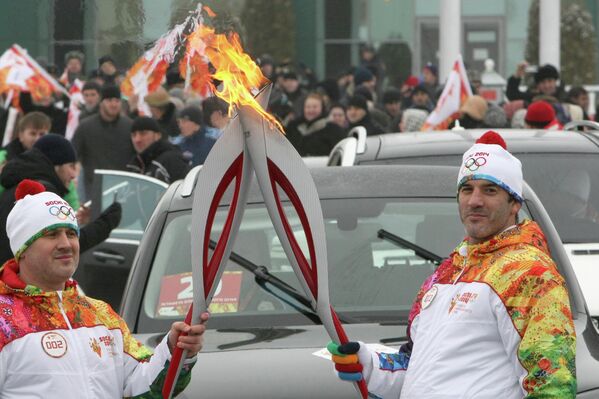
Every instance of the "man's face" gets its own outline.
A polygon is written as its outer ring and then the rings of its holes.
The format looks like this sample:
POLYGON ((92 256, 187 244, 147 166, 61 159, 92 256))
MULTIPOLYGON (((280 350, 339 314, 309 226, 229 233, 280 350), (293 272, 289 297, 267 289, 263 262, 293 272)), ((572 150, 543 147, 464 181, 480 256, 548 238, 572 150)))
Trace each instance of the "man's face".
POLYGON ((100 94, 94 89, 87 89, 89 90, 84 90, 82 93, 86 109, 91 109, 93 108, 99 103, 100 99, 100 94))
POLYGON ((401 110, 401 103, 399 102, 390 102, 392 103, 388 103, 384 104, 385 109, 389 115, 395 117, 399 115, 401 110))
POLYGON ((73 58, 69 59, 66 65, 66 68, 68 72, 74 74, 78 74, 80 73, 82 69, 82 65, 80 60, 76 58, 73 58))
POLYGON ((348 106, 346 115, 349 122, 353 124, 358 122, 362 120, 366 115, 366 111, 362 108, 353 106, 348 106))
POLYGON ((428 68, 424 68, 423 71, 423 81, 428 84, 436 84, 437 78, 428 68))
POLYGON ((293 93, 297 91, 299 86, 299 81, 296 79, 288 79, 284 78, 282 81, 282 86, 285 92, 288 93, 293 93))
POLYGON ((178 125, 182 136, 187 137, 191 136, 192 135, 197 131, 200 129, 200 125, 186 118, 179 118, 178 120, 177 118, 178 125))
POLYGON ((101 72, 106 75, 110 76, 115 74, 116 72, 116 68, 114 64, 112 62, 108 61, 106 62, 104 62, 100 67, 101 72))
POLYGON ((131 133, 131 137, 133 145, 137 153, 141 153, 145 150, 152 144, 157 141, 161 138, 161 132, 156 132, 149 130, 144 130, 142 131, 135 131, 131 133))
POLYGON ((65 187, 68 188, 71 182, 77 177, 78 173, 78 168, 76 162, 71 162, 73 163, 68 163, 60 165, 54 167, 57 175, 65 187))
POLYGON ((31 127, 27 127, 18 133, 18 138, 21 143, 26 150, 30 150, 33 146, 36 141, 44 135, 48 133, 49 127, 45 128, 38 129, 31 127))
POLYGON ((340 107, 334 107, 330 110, 329 115, 329 120, 343 128, 347 128, 347 122, 345 114, 345 111, 340 107))
POLYGON ((471 243, 477 244, 486 241, 515 223, 515 217, 521 206, 516 200, 510 201, 510 197, 507 192, 495 184, 487 180, 470 180, 463 184, 458 191, 458 200, 460 217, 471 243))
POLYGON ((106 98, 100 102, 100 110, 101 114, 105 119, 110 121, 116 119, 119 115, 121 111, 121 100, 117 98, 106 98))
POLYGON ((427 106, 427 105, 429 101, 429 96, 426 92, 420 91, 413 93, 412 97, 412 101, 413 105, 420 106, 427 106))
POLYGON ((72 276, 76 269, 79 261, 79 242, 77 234, 73 229, 67 228, 59 228, 47 232, 41 237, 34 241, 23 253, 19 259, 20 273, 21 279, 28 284, 32 284, 40 288, 45 291, 62 290, 66 281, 72 276))
POLYGON ((538 90, 543 94, 552 96, 555 95, 557 85, 557 81, 554 79, 545 79, 540 82, 537 85, 538 90))

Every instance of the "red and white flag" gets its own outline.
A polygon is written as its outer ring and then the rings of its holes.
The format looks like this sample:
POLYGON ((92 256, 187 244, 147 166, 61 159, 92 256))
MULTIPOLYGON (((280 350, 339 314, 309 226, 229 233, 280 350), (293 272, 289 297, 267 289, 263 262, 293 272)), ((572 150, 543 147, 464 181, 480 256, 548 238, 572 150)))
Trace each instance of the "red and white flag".
POLYGON ((80 79, 75 79, 69 91, 71 99, 68 114, 67 124, 65 133, 65 137, 70 141, 73 137, 74 133, 79 123, 80 107, 84 104, 83 100, 82 89, 84 84, 80 79))
POLYGON ((7 93, 9 98, 18 98, 18 92, 23 91, 30 92, 33 99, 38 100, 49 96, 54 92, 62 92, 68 96, 66 89, 43 68, 22 48, 18 45, 14 44, 0 56, 0 93, 7 93))
POLYGON ((448 77, 444 88, 435 108, 428 117, 420 131, 443 130, 447 129, 450 123, 454 120, 458 118, 458 111, 468 97, 473 95, 461 55, 460 54, 455 62, 454 66, 448 77))

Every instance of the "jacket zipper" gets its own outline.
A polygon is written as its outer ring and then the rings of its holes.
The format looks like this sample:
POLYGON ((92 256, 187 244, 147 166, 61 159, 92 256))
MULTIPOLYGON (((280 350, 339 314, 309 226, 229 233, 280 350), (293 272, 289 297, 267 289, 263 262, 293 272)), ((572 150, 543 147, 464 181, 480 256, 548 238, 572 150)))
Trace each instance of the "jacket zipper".
MULTIPOLYGON (((76 346, 77 353, 81 354, 76 356, 79 361, 81 373, 83 374, 84 380, 84 386, 87 387, 89 386, 88 381, 89 380, 85 365, 83 360, 84 356, 81 356, 84 352, 75 336, 74 331, 64 309, 63 304, 62 297, 64 293, 57 293, 58 299, 58 305, 62 315, 67 325, 69 330, 69 334, 72 338, 73 346, 76 346)), ((85 397, 89 399, 89 393, 87 388, 85 392, 85 397)))

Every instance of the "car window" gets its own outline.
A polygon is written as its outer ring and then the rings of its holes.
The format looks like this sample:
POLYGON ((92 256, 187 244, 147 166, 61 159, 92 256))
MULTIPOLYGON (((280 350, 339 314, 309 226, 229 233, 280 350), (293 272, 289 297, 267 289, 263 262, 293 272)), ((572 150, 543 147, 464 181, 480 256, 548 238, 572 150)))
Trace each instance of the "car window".
MULTIPOLYGON (((599 158, 596 154, 574 153, 515 153, 514 155, 522 162, 524 178, 538 196, 551 218, 563 243, 599 242, 599 174, 595 172, 599 169, 599 158)), ((445 155, 443 156, 430 156, 395 158, 361 163, 366 164, 410 164, 433 165, 460 165, 461 155, 445 155)))
MULTIPOLYGON (((331 302, 341 316, 350 321, 378 322, 382 320, 405 321, 421 283, 435 270, 435 264, 388 240, 379 238, 377 233, 383 229, 445 258, 464 236, 464 231, 459 219, 455 198, 429 199, 393 199, 369 198, 326 200, 322 201, 327 243, 331 302)), ((192 286, 190 254, 190 233, 191 211, 170 213, 160 238, 145 292, 139 326, 140 332, 163 331, 174 318, 182 319, 192 301, 192 286)), ((301 306, 272 286, 269 293, 257 285, 252 274, 230 260, 211 306, 211 328, 239 326, 248 327, 305 324, 306 320, 301 314, 301 306)), ((299 283, 281 246, 266 210, 263 206, 253 205, 246 209, 233 251, 257 265, 266 266, 270 272, 300 291, 299 283)), ((290 206, 286 205, 284 209, 304 253, 309 254, 299 220, 290 206)), ((226 216, 227 208, 217 211, 211 238, 217 240, 226 216)))
POLYGON ((110 238, 140 239, 158 202, 168 186, 164 183, 156 179, 133 173, 114 171, 101 171, 97 173, 101 178, 100 190, 94 193, 94 202, 99 198, 101 210, 105 209, 116 200, 121 203, 123 210, 121 222, 118 227, 111 232, 110 238))

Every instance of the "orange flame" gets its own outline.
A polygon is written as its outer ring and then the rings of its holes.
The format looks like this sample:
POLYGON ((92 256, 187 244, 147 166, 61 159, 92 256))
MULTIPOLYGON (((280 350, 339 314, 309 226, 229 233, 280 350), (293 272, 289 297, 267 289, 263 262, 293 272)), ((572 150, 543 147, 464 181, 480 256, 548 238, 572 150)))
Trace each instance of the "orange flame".
MULTIPOLYGON (((264 77, 259 68, 249 55, 245 53, 241 45, 238 35, 234 32, 227 34, 216 34, 213 28, 200 25, 200 37, 206 45, 205 53, 216 70, 211 76, 223 83, 222 91, 215 90, 215 94, 229 104, 239 106, 244 105, 252 108, 283 133, 284 129, 274 116, 266 112, 258 103, 252 95, 252 90, 258 90, 268 83, 268 79, 264 77)), ((232 107, 229 107, 229 114, 232 115, 232 107)))

